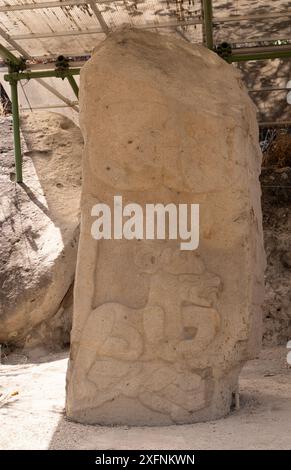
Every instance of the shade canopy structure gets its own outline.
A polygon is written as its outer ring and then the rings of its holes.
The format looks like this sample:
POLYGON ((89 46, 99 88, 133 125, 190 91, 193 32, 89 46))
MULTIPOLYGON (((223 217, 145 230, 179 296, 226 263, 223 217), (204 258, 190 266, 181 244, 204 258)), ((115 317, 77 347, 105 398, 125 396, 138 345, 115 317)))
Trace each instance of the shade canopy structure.
POLYGON ((16 1, 10 0, 9 5, 1 0, 0 5, 0 33, 7 41, 3 43, 9 48, 15 48, 14 42, 21 48, 34 57, 48 58, 63 54, 71 56, 79 56, 90 54, 98 42, 102 41, 107 34, 122 24, 130 24, 139 28, 155 28, 164 29, 180 27, 190 28, 190 32, 193 36, 193 41, 202 41, 201 1, 197 0, 192 0, 185 2, 173 0, 116 0, 112 1, 78 0, 49 1, 37 0, 33 2, 29 0, 16 1))
POLYGON ((198 0, 64 0, 55 1, 38 0, 0 0, 0 32, 3 44, 21 54, 21 50, 34 57, 49 57, 63 54, 75 56, 89 54, 99 41, 103 40, 106 34, 125 23, 140 28, 175 30, 182 31, 191 42, 203 42, 203 10, 212 2, 213 18, 212 17, 214 42, 219 43, 226 41, 232 44, 242 44, 266 41, 287 40, 290 35, 291 2, 279 0, 255 0, 248 1, 236 0, 226 2, 219 0, 208 1, 198 0))
POLYGON ((78 117, 78 76, 71 77, 69 70, 80 68, 90 56, 94 48, 112 31, 124 24, 128 24, 137 28, 154 30, 162 33, 178 35, 184 40, 194 44, 204 44, 241 69, 244 80, 258 108, 258 118, 261 125, 276 124, 287 124, 291 122, 290 106, 287 101, 288 90, 286 84, 290 80, 291 34, 291 5, 289 1, 277 0, 270 1, 264 0, 231 0, 227 2, 219 0, 46 0, 0 0, 0 56, 0 81, 11 98, 17 98, 17 110, 50 109, 67 114, 76 121, 78 117), (11 67, 10 54, 25 61, 25 71, 18 67, 11 67), (65 67, 57 63, 59 55, 66 59, 65 67), (3 80, 6 73, 11 77, 8 81, 3 80))
MULTIPOLYGON (((274 120, 275 116, 263 105, 267 97, 286 103, 284 88, 288 79, 289 59, 291 48, 291 2, 280 0, 253 0, 249 1, 233 0, 226 2, 222 0, 52 0, 0 0, 0 43, 16 56, 26 58, 30 70, 50 69, 55 67, 55 60, 60 54, 68 57, 80 66, 88 59, 93 50, 111 31, 124 24, 129 24, 135 27, 156 30, 162 33, 179 35, 186 40, 193 43, 204 43, 211 47, 226 43, 231 46, 233 53, 240 61, 240 67, 244 72, 245 68, 241 63, 257 54, 261 55, 265 51, 268 59, 273 53, 273 58, 284 59, 283 74, 277 73, 280 65, 267 66, 256 61, 247 67, 244 78, 261 113, 260 120, 274 120)), ((63 84, 51 77, 31 84, 26 84, 26 91, 21 92, 20 105, 23 109, 40 108, 47 106, 51 109, 54 105, 77 110, 68 84, 63 84), (60 94, 65 96, 66 102, 57 96, 48 100, 40 94, 46 83, 60 94), (41 91, 35 92, 36 87, 41 91), (34 97, 39 95, 42 99, 34 97)), ((286 108, 282 114, 282 120, 289 120, 286 108)), ((5 63, 1 62, 0 72, 5 72, 5 63)))

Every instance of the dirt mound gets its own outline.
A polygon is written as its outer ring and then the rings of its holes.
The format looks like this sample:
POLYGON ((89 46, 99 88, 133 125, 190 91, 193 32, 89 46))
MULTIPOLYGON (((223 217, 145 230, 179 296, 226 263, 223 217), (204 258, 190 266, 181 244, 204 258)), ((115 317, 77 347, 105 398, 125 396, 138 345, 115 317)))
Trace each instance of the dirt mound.
POLYGON ((264 344, 285 344, 291 337, 291 256, 290 251, 291 229, 291 134, 278 132, 268 149, 264 154, 263 166, 261 176, 263 219, 265 246, 267 257, 266 282, 266 293, 264 307, 264 344))
POLYGON ((280 169, 286 167, 291 167, 291 135, 286 133, 278 133, 275 138, 271 143, 268 149, 264 154, 263 167, 274 167, 280 169))

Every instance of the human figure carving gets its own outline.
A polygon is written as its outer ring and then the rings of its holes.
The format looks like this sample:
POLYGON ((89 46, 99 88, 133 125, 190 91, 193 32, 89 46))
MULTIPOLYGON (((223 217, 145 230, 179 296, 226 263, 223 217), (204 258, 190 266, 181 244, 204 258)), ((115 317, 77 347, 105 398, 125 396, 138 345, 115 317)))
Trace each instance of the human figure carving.
POLYGON ((202 407, 205 401, 203 379, 199 374, 184 370, 180 363, 182 358, 203 353, 219 331, 220 317, 214 305, 221 286, 219 277, 206 271, 204 262, 192 252, 183 252, 177 249, 149 246, 145 245, 138 248, 135 257, 135 262, 139 269, 150 276, 150 289, 147 305, 141 309, 133 309, 118 303, 106 303, 92 310, 82 333, 82 344, 91 349, 91 355, 84 348, 78 353, 77 360, 83 363, 84 377, 92 383, 92 402, 97 406, 121 394, 138 398, 147 406, 164 413, 171 413, 173 420, 177 406, 181 416, 181 407, 185 409, 185 415, 189 414, 193 406, 191 399, 193 392, 201 395, 201 399, 195 401, 202 407), (163 380, 156 380, 162 376, 163 380))

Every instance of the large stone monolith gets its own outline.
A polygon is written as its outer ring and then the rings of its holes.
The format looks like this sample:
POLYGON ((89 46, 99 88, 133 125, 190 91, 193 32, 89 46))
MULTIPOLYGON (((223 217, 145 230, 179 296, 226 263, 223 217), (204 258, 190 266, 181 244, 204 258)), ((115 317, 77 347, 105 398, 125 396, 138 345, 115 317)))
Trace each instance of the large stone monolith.
POLYGON ((257 353, 261 337, 261 305, 263 293, 264 252, 261 219, 259 176, 261 159, 255 110, 241 82, 237 71, 212 52, 202 47, 192 45, 175 38, 142 31, 123 29, 109 36, 97 49, 81 73, 81 126, 85 141, 83 176, 81 236, 78 257, 71 353, 67 379, 67 417, 86 423, 140 425, 165 425, 175 423, 187 423, 221 417, 228 412, 237 389, 238 377, 243 363, 257 353), (123 204, 200 204, 200 242, 197 250, 182 251, 179 240, 94 240, 91 230, 94 219, 90 213, 95 203, 107 203, 113 211, 113 198, 116 194, 123 197, 123 204))

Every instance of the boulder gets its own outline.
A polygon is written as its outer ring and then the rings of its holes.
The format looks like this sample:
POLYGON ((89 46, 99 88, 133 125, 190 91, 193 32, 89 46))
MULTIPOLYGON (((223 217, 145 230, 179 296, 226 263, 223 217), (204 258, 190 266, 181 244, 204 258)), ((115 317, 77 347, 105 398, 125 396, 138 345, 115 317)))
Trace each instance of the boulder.
MULTIPOLYGON (((85 423, 136 425, 167 425, 175 423, 189 423, 217 418, 227 414, 238 391, 238 376, 244 362, 257 354, 261 340, 261 307, 263 292, 265 262, 262 232, 259 177, 261 161, 255 109, 235 69, 209 50, 166 35, 126 28, 113 33, 99 46, 81 71, 80 101, 80 123, 85 142, 81 207, 82 221, 77 265, 70 361, 67 377, 67 417, 85 423), (146 204, 200 205, 200 236, 198 249, 181 249, 181 239, 146 239, 144 233, 128 239, 117 231, 114 239, 95 239, 96 204, 103 203, 116 215, 115 197, 122 198, 123 205, 136 203, 143 209, 144 225, 146 204)), ((129 208, 122 219, 129 220, 129 208)))
POLYGON ((83 141, 79 128, 67 118, 58 114, 43 112, 35 112, 21 116, 23 163, 23 184, 15 184, 12 123, 10 118, 1 118, 1 176, 0 185, 1 201, 0 222, 1 226, 0 241, 0 343, 11 346, 29 347, 47 343, 51 345, 68 341, 70 326, 68 308, 71 303, 66 295, 74 279, 79 227, 79 203, 81 183, 81 158, 83 141), (65 297, 65 308, 62 302, 65 297))

